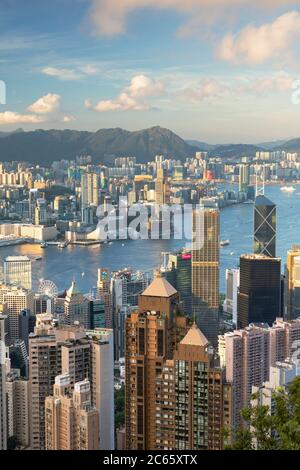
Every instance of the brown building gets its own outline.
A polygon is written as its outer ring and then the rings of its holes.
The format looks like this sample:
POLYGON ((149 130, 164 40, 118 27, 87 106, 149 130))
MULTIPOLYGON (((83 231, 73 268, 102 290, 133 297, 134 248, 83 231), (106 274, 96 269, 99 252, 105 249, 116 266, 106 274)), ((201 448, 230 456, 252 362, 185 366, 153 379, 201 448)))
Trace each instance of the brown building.
POLYGON ((223 386, 224 380, 222 371, 214 365, 213 351, 208 341, 196 325, 188 329, 188 319, 180 314, 178 295, 166 279, 157 277, 140 297, 140 311, 133 313, 126 319, 125 391, 126 450, 141 449, 179 449, 222 449, 221 431, 223 423, 223 386), (154 311, 153 306, 162 308, 154 311), (149 307, 146 311, 141 308, 149 307))
POLYGON ((68 374, 64 374, 56 377, 53 396, 47 397, 45 401, 45 418, 46 440, 46 450, 99 450, 99 412, 91 405, 90 386, 88 379, 74 384, 74 391, 68 374))

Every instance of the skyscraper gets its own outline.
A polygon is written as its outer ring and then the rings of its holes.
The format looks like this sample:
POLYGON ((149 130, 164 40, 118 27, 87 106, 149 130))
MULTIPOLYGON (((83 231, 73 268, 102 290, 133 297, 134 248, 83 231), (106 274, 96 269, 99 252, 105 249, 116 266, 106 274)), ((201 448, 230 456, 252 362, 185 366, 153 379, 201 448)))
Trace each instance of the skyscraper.
POLYGON ((12 341, 20 338, 20 314, 22 310, 27 309, 34 313, 34 294, 29 290, 15 286, 10 286, 2 285, 0 288, 0 303, 6 304, 6 309, 8 317, 9 333, 9 337, 12 341))
POLYGON ((99 450, 99 412, 91 405, 90 382, 86 379, 83 381, 75 383, 73 391, 68 374, 63 374, 56 377, 53 389, 53 396, 48 396, 45 401, 46 450, 99 450))
POLYGON ((218 326, 219 296, 219 245, 220 231, 219 210, 216 208, 211 208, 201 207, 200 211, 195 210, 193 214, 193 227, 196 234, 192 249, 192 291, 193 313, 200 329, 212 344, 217 344, 218 326), (198 240, 200 236, 203 240, 198 240))
POLYGON ((278 258, 271 258, 266 255, 242 255, 240 258, 240 286, 238 296, 238 313, 237 324, 238 328, 244 328, 251 323, 267 323, 271 326, 276 318, 282 316, 281 307, 281 260, 278 258))
POLYGON ((294 245, 292 249, 288 251, 287 255, 286 276, 286 287, 285 291, 286 303, 286 319, 297 319, 300 315, 300 246, 294 245))
POLYGON ((5 360, 6 356, 5 341, 5 324, 6 316, 0 314, 0 450, 6 450, 7 446, 7 413, 6 390, 6 362, 5 360))
POLYGON ((256 196, 254 211, 254 254, 269 256, 274 258, 276 255, 276 205, 263 195, 256 196))
POLYGON ((168 181, 166 176, 166 172, 167 171, 162 168, 158 168, 157 171, 157 176, 155 186, 155 201, 157 205, 169 204, 170 202, 170 190, 168 181))
POLYGON ((29 447, 29 392, 28 394, 29 386, 28 380, 21 378, 16 372, 16 370, 12 370, 6 377, 7 408, 8 432, 8 437, 14 437, 17 441, 18 445, 24 448, 29 447))
POLYGON ((97 208, 99 203, 99 176, 95 173, 84 173, 81 178, 81 202, 82 218, 82 222, 89 223, 93 224, 93 215, 97 208))
POLYGON ((98 271, 97 294, 98 297, 103 301, 105 310, 105 324, 106 328, 113 328, 113 307, 111 289, 110 287, 111 283, 111 278, 110 271, 101 267, 98 271))
POLYGON ((70 288, 67 291, 64 304, 64 312, 65 324, 71 325, 77 322, 86 328, 90 328, 90 307, 88 299, 86 299, 80 290, 79 290, 75 281, 73 281, 70 288))
POLYGON ((244 164, 240 164, 242 165, 239 165, 239 192, 247 192, 250 181, 250 172, 249 165, 244 164))
POLYGON ((240 278, 240 270, 235 268, 231 269, 226 269, 226 298, 224 302, 223 308, 226 313, 232 315, 232 321, 235 326, 237 325, 237 313, 238 293, 240 278))
POLYGON ((14 285, 18 287, 22 287, 30 290, 32 286, 31 260, 26 256, 8 256, 4 262, 4 283, 8 285, 14 285))

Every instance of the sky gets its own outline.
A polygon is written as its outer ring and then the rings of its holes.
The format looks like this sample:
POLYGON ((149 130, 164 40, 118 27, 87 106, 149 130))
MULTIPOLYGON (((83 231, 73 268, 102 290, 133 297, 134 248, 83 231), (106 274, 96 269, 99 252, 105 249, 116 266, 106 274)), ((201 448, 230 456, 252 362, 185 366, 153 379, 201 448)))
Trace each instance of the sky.
POLYGON ((185 139, 194 139, 211 143, 255 143, 300 137, 300 7, 297 0, 169 0, 0 0, 0 131, 10 131, 17 128, 26 130, 41 129, 73 129, 94 131, 101 128, 120 127, 131 131, 158 125, 172 130, 185 139))

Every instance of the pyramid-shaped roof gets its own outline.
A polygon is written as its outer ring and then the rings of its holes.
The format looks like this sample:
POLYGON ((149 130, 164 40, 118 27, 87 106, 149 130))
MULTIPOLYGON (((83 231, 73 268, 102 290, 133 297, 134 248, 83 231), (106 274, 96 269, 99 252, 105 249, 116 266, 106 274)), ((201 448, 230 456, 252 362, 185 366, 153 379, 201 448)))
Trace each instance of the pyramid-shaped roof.
POLYGON ((265 196, 264 195, 260 195, 256 197, 255 202, 255 206, 275 206, 275 204, 269 199, 265 196))
POLYGON ((180 343, 181 344, 197 346, 201 346, 204 347, 208 345, 209 343, 207 339, 195 323, 194 323, 180 343))
POLYGON ((177 290, 163 277, 156 277, 153 281, 146 289, 141 295, 145 296, 162 297, 170 297, 177 293, 177 290))

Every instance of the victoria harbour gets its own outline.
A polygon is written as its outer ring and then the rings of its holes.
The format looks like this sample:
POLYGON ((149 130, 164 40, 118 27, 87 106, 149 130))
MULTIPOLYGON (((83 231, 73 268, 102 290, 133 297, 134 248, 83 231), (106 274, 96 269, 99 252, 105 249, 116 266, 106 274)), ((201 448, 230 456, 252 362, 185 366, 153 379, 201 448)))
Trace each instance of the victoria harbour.
MULTIPOLYGON (((97 269, 101 267, 114 271, 125 268, 130 268, 136 271, 150 272, 162 264, 162 252, 178 250, 184 246, 185 241, 173 239, 170 240, 119 240, 109 244, 85 246, 69 246, 62 250, 54 246, 49 246, 45 249, 41 248, 39 244, 27 244, 0 248, 0 260, 3 261, 8 254, 19 255, 26 255, 33 258, 42 257, 42 259, 34 262, 32 267, 33 275, 33 285, 37 287, 41 279, 51 279, 57 286, 60 291, 67 289, 74 278, 82 292, 88 292, 96 285, 97 277, 97 269)), ((221 211, 221 239, 231 240, 229 245, 220 249, 220 291, 225 293, 225 269, 237 267, 239 263, 239 255, 252 252, 253 236, 253 204, 237 204, 226 208, 221 211)), ((283 267, 287 250, 291 248, 291 240, 300 243, 300 186, 296 186, 296 191, 292 193, 283 193, 278 185, 266 187, 266 196, 273 200, 277 206, 277 256, 282 258, 283 267)))

